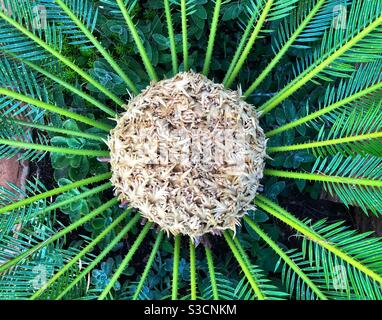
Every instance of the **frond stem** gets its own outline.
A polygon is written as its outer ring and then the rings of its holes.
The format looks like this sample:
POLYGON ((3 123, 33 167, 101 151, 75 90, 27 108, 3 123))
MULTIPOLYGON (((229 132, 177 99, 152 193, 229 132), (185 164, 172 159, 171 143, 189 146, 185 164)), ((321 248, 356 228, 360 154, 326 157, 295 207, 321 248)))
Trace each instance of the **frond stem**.
POLYGON ((247 265, 247 264, 241 255, 238 249, 231 238, 231 235, 225 231, 223 234, 227 243, 239 264, 250 284, 256 295, 259 300, 265 300, 265 297, 262 292, 257 282, 250 271, 247 265))
POLYGON ((244 216, 244 221, 266 242, 276 253, 278 255, 287 263, 290 267, 311 289, 321 300, 326 300, 328 299, 325 295, 313 282, 299 267, 277 244, 277 243, 272 240, 259 226, 247 216, 244 216))
POLYGON ((26 103, 34 105, 42 109, 50 111, 64 116, 84 123, 107 132, 111 130, 110 126, 100 122, 81 115, 75 113, 64 109, 60 107, 46 103, 41 101, 19 93, 4 88, 0 88, 0 95, 7 96, 26 103))
POLYGON ((151 222, 147 222, 137 238, 123 260, 106 287, 98 298, 98 300, 104 300, 107 295, 113 287, 119 278, 126 268, 128 264, 137 250, 139 248, 150 229, 153 223, 151 222))
POLYGON ((140 218, 140 214, 136 214, 129 222, 119 233, 93 261, 78 275, 76 277, 54 300, 59 300, 63 298, 76 284, 101 262, 114 247, 123 239, 133 226, 137 223, 140 218))
POLYGON ((141 291, 150 271, 154 261, 156 255, 159 249, 161 242, 162 241, 164 232, 162 230, 156 235, 156 240, 153 247, 140 280, 138 284, 133 297, 132 296, 132 300, 137 300, 141 291))
POLYGON ((177 300, 178 298, 178 291, 179 271, 180 249, 181 236, 179 235, 178 235, 175 237, 174 244, 173 266, 172 292, 172 300, 177 300))
POLYGON ((190 245, 189 243, 190 251, 190 278, 191 296, 191 300, 196 300, 197 296, 196 281, 196 264, 195 247, 190 237, 190 245))
POLYGON ((172 61, 173 75, 175 75, 178 71, 178 63, 175 40, 174 31, 170 7, 169 0, 164 0, 164 4, 166 17, 168 33, 169 37, 170 46, 172 61))
POLYGON ((291 145, 285 146, 269 147, 267 150, 268 153, 281 152, 285 152, 299 150, 324 147, 327 146, 348 143, 365 140, 382 138, 382 132, 373 132, 375 133, 364 134, 346 137, 320 141, 311 142, 300 144, 291 145))
POLYGON ((125 5, 123 0, 116 0, 117 3, 123 15, 132 36, 135 42, 144 64, 147 72, 152 81, 158 81, 158 78, 154 69, 151 63, 146 51, 140 38, 136 28, 128 11, 125 5))
POLYGON ((92 157, 109 157, 109 151, 96 150, 88 149, 79 149, 59 147, 48 145, 39 144, 26 142, 0 138, 0 145, 5 145, 26 150, 34 150, 46 152, 66 154, 77 155, 92 157))
POLYGON ((219 297, 217 285, 215 273, 213 259, 211 249, 206 246, 205 247, 205 252, 207 260, 208 267, 210 280, 212 289, 213 296, 214 300, 219 300, 219 297))
POLYGON ((17 124, 18 124, 22 126, 29 127, 49 132, 59 133, 65 135, 78 137, 91 140, 103 142, 105 141, 103 138, 97 135, 84 132, 80 131, 71 130, 57 127, 35 123, 19 120, 12 120, 17 124))
POLYGON ((66 65, 95 87, 96 88, 120 106, 124 104, 122 100, 112 93, 101 84, 90 76, 89 74, 80 68, 59 52, 50 46, 34 34, 13 19, 7 16, 4 12, 0 11, 0 18, 1 18, 14 27, 29 38, 66 65))
POLYGON ((59 187, 21 200, 0 208, 0 214, 4 214, 21 207, 25 206, 34 202, 54 196, 77 188, 102 181, 111 178, 112 173, 106 173, 74 182, 70 184, 59 187))
POLYGON ((188 41, 187 22, 187 21, 186 0, 181 0, 181 15, 182 33, 183 53, 183 57, 184 71, 188 71, 189 67, 188 54, 188 41))
POLYGON ((269 176, 273 176, 286 178, 297 179, 316 181, 326 182, 333 183, 341 183, 353 185, 359 185, 377 187, 382 187, 382 180, 375 180, 360 178, 355 178, 336 176, 327 176, 323 174, 295 172, 283 171, 284 170, 264 169, 264 174, 269 176))
POLYGON ((206 76, 207 76, 209 72, 212 55, 214 46, 217 29, 218 22, 219 18, 222 1, 223 0, 216 0, 215 5, 210 31, 207 49, 202 73, 206 76))

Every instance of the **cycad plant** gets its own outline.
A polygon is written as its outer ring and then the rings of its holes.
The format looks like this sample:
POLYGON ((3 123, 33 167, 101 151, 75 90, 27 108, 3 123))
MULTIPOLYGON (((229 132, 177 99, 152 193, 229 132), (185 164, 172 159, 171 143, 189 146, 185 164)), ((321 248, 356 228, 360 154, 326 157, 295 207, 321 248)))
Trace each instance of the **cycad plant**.
POLYGON ((382 2, 378 0, 255 0, 236 1, 176 0, 135 1, 126 0, 0 0, 1 157, 27 160, 38 168, 23 187, 12 185, 1 189, 0 228, 0 299, 362 299, 382 299, 382 241, 371 232, 361 233, 346 226, 349 222, 347 208, 359 207, 359 214, 379 216, 382 212, 382 2), (267 140, 266 161, 260 188, 256 190, 251 209, 246 211, 238 226, 192 238, 181 233, 173 235, 149 219, 142 219, 139 210, 119 201, 113 192, 107 137, 131 99, 159 81, 190 70, 224 85, 224 89, 237 88, 242 100, 252 105, 259 117, 259 122, 267 140), (301 198, 316 199, 324 193, 345 205, 330 206, 331 216, 319 208, 297 205, 301 198))

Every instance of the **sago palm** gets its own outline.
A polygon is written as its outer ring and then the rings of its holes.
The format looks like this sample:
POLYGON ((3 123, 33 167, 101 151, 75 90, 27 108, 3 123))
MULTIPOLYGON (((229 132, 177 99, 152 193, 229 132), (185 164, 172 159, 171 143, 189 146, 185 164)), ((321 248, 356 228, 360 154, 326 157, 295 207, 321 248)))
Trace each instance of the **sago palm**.
MULTIPOLYGON (((298 194, 313 198, 322 189, 348 207, 357 206, 367 215, 379 216, 382 212, 382 2, 378 0, 251 0, 244 1, 168 0, 160 1, 100 0, 0 0, 0 59, 1 158, 16 157, 51 168, 55 186, 48 190, 39 175, 31 176, 23 188, 11 184, 1 190, 0 227, 0 299, 276 299, 382 299, 382 241, 370 232, 360 233, 346 226, 346 216, 326 220, 317 209, 311 214, 295 205, 298 194), (111 136, 116 136, 116 123, 130 105, 148 103, 152 113, 160 112, 161 104, 150 107, 152 100, 170 99, 171 90, 151 96, 165 78, 170 82, 185 75, 215 83, 220 96, 239 95, 232 108, 251 105, 266 139, 265 169, 260 172, 262 188, 248 189, 255 197, 234 220, 224 208, 208 218, 214 220, 222 211, 224 219, 218 229, 185 231, 184 224, 192 228, 190 220, 179 226, 154 223, 152 217, 181 214, 182 203, 163 213, 151 212, 153 206, 129 207, 132 197, 124 199, 121 194, 143 193, 121 166, 131 165, 121 154, 109 167, 111 136)), ((201 201, 217 202, 222 193, 214 199, 207 195, 201 201)), ((217 178, 209 182, 214 189, 221 181, 217 178)), ((130 130, 134 124, 129 123, 120 130, 130 130)), ((124 145, 124 152, 135 146, 124 145)), ((200 206, 192 201, 186 205, 200 206)))

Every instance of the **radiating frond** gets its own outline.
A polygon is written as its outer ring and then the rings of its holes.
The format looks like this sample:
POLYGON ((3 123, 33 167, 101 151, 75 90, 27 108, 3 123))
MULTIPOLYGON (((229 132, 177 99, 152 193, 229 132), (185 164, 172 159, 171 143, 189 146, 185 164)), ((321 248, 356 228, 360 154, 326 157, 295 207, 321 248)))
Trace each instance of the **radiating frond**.
MULTIPOLYGON (((215 272, 215 278, 218 295, 219 300, 234 300, 238 299, 238 298, 235 293, 236 286, 235 285, 229 277, 219 272, 215 272)), ((213 288, 211 284, 210 284, 205 287, 201 293, 201 297, 205 300, 213 300, 214 298, 213 288)))
POLYGON ((12 53, 19 58, 35 61, 40 61, 48 57, 48 53, 29 37, 24 34, 15 26, 8 22, 12 19, 24 26, 36 37, 58 51, 61 51, 62 47, 63 37, 62 33, 47 17, 47 10, 42 6, 38 6, 35 2, 28 0, 21 0, 16 2, 11 0, 3 0, 5 11, 0 11, 0 45, 1 49, 12 53))
MULTIPOLYGON (((18 63, 4 56, 0 57, 0 87, 7 88, 16 92, 28 95, 34 98, 45 102, 49 102, 49 98, 48 89, 43 82, 42 77, 25 67, 25 65, 18 63)), ((43 117, 45 111, 30 104, 12 101, 12 100, 6 97, 1 97, 0 108, 2 112, 2 116, 22 117, 36 122, 43 117)))
POLYGON ((23 148, 16 144, 13 141, 29 143, 35 142, 40 145, 44 146, 48 145, 48 140, 46 136, 37 132, 34 138, 30 129, 26 129, 19 125, 11 118, 0 116, 0 158, 11 158, 17 156, 19 160, 31 160, 40 161, 47 153, 41 150, 31 149, 24 152, 23 148), (7 139, 11 139, 9 145, 5 144, 7 139))
POLYGON ((369 1, 360 6, 360 2, 352 2, 351 7, 349 9, 345 28, 340 27, 336 24, 331 27, 324 35, 320 45, 309 54, 305 54, 303 58, 295 64, 294 73, 296 77, 277 94, 259 108, 259 110, 265 113, 270 111, 305 84, 317 77, 324 81, 339 77, 349 77, 355 70, 354 63, 361 63, 372 62, 382 58, 378 52, 382 51, 381 44, 379 40, 382 30, 382 7, 379 1, 369 1), (373 46, 373 50, 369 50, 370 46, 373 46))
POLYGON ((80 46, 84 49, 92 48, 93 46, 85 35, 59 5, 58 2, 62 1, 83 24, 91 32, 95 31, 98 15, 98 8, 95 7, 93 1, 87 0, 58 0, 60 1, 52 0, 37 0, 38 4, 45 7, 47 12, 47 18, 51 21, 55 23, 56 28, 62 32, 69 40, 67 43, 80 46))
POLYGON ((365 99, 379 101, 382 91, 382 60, 378 60, 372 63, 362 64, 352 75, 349 79, 342 79, 338 85, 329 85, 322 100, 319 104, 318 109, 311 112, 299 119, 290 122, 278 128, 272 130, 266 133, 267 137, 270 137, 300 125, 308 123, 313 120, 317 119, 334 111, 341 110, 342 107, 346 106, 350 106, 354 103, 359 103, 360 100, 365 101, 365 99))
POLYGON ((382 158, 368 155, 364 157, 360 155, 345 158, 342 154, 338 154, 331 159, 327 158, 317 160, 312 169, 312 172, 319 172, 319 174, 326 175, 329 179, 323 182, 325 190, 334 196, 338 196, 347 206, 353 204, 360 206, 365 213, 368 213, 368 210, 378 215, 382 213, 382 187, 378 185, 353 185, 351 181, 342 183, 340 181, 330 181, 330 176, 340 177, 344 177, 352 179, 371 179, 371 181, 382 181, 382 158))
POLYGON ((257 196, 256 202, 260 207, 298 232, 297 236, 302 239, 301 245, 303 257, 318 273, 316 281, 322 288, 326 287, 332 298, 336 299, 340 298, 345 299, 380 299, 382 292, 381 287, 382 279, 381 275, 382 247, 380 238, 370 237, 371 232, 360 234, 347 228, 342 222, 326 223, 325 219, 312 224, 310 220, 303 222, 296 218, 291 214, 273 202, 261 196, 257 196))

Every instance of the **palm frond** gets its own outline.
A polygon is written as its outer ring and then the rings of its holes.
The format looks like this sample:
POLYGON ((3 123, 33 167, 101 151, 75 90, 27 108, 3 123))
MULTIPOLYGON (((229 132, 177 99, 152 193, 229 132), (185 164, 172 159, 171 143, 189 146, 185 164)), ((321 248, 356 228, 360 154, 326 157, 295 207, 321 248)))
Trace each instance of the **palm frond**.
POLYGON ((318 172, 329 177, 328 181, 323 182, 324 189, 332 195, 338 196, 345 205, 355 204, 361 207, 363 211, 367 214, 369 210, 373 213, 378 215, 382 213, 382 191, 381 186, 375 185, 377 186, 357 186, 350 183, 346 183, 330 182, 330 176, 347 177, 354 179, 370 179, 374 181, 382 181, 382 158, 368 155, 364 157, 360 155, 345 158, 342 154, 338 154, 330 160, 327 158, 318 158, 312 169, 312 172, 318 172))
MULTIPOLYGON (((378 1, 370 1, 361 6, 359 2, 353 2, 349 10, 347 25, 344 29, 334 25, 324 36, 320 46, 304 56, 295 66, 294 72, 296 77, 277 94, 259 108, 263 113, 267 113, 308 82, 314 78, 318 77, 322 80, 328 81, 333 77, 347 77, 355 71, 354 63, 361 63, 372 62, 382 58, 377 52, 382 50, 379 39, 382 29, 381 25, 382 21, 382 7, 378 1), (370 46, 373 46, 373 50, 369 50, 370 46)), ((374 69, 374 73, 379 72, 374 69)))
POLYGON ((297 298, 306 300, 317 299, 327 300, 328 299, 326 294, 322 288, 314 282, 314 277, 312 280, 309 276, 309 272, 298 263, 297 262, 298 255, 293 255, 292 252, 286 252, 274 241, 253 221, 247 216, 243 218, 249 226, 275 251, 280 258, 278 263, 276 265, 275 272, 282 260, 284 262, 284 266, 282 269, 282 278, 287 291, 291 294, 295 294, 297 298))
POLYGON ((332 196, 337 196, 346 206, 353 205, 358 205, 367 215, 369 210, 376 215, 381 215, 382 179, 381 180, 382 169, 382 158, 368 155, 363 157, 360 155, 345 158, 342 154, 337 154, 335 157, 318 158, 312 168, 312 173, 292 172, 280 170, 266 169, 265 174, 267 175, 287 178, 308 180, 315 181, 321 181, 325 190, 329 192, 332 196))
MULTIPOLYGON (((33 71, 27 69, 25 65, 19 64, 4 56, 0 57, 0 86, 14 91, 20 93, 27 95, 45 102, 49 102, 49 98, 48 89, 43 82, 41 77, 33 71)), ((0 107, 3 116, 12 116, 12 118, 23 117, 36 122, 40 120, 45 115, 45 110, 38 108, 33 105, 19 102, 15 102, 2 96, 0 107)))
POLYGON ((326 287, 333 296, 333 298, 352 299, 381 299, 381 285, 382 281, 381 272, 382 247, 380 238, 370 237, 371 232, 359 234, 343 225, 343 222, 327 223, 324 219, 312 224, 309 220, 304 222, 300 221, 291 214, 273 202, 259 195, 256 199, 257 205, 298 232, 298 236, 302 238, 302 248, 303 258, 309 262, 319 273, 316 281, 321 282, 321 287, 326 287), (324 277, 320 277, 321 271, 324 277))
POLYGON ((101 300, 105 299, 106 297, 114 286, 120 276, 125 269, 135 253, 139 247, 149 231, 153 223, 151 222, 147 222, 135 241, 118 268, 115 272, 113 276, 106 287, 99 296, 98 299, 101 300))
POLYGON ((68 44, 77 45, 84 49, 94 48, 90 41, 86 36, 79 28, 72 19, 68 16, 60 5, 62 2, 74 14, 91 33, 95 31, 98 15, 98 8, 95 7, 93 1, 85 0, 80 1, 78 0, 38 0, 38 4, 45 7, 47 12, 47 19, 53 22, 58 30, 59 30, 69 39, 68 44))
POLYGON ((30 149, 24 152, 25 148, 19 147, 22 145, 27 146, 32 144, 30 143, 34 141, 43 148, 47 147, 49 143, 47 137, 37 132, 35 137, 32 136, 31 130, 26 129, 16 123, 12 118, 0 116, 0 158, 11 158, 16 156, 20 160, 29 160, 40 161, 46 154, 46 150, 45 152, 40 150, 34 149, 30 149), (9 145, 5 143, 9 141, 9 145))
POLYGON ((252 264, 249 259, 237 238, 231 239, 233 233, 224 232, 223 234, 227 243, 245 275, 237 285, 235 289, 235 295, 241 300, 254 300, 252 299, 265 300, 269 299, 274 300, 284 299, 287 295, 274 285, 270 283, 270 280, 266 278, 262 271, 259 267, 252 264))
POLYGON ((345 155, 354 156, 358 154, 363 155, 368 155, 381 156, 382 121, 381 118, 382 103, 380 101, 378 105, 354 108, 348 110, 344 109, 342 113, 338 113, 333 117, 326 117, 330 120, 334 121, 330 129, 325 131, 327 124, 323 124, 319 130, 316 141, 292 145, 279 146, 267 148, 269 153, 276 152, 301 150, 306 149, 311 150, 316 157, 324 157, 328 155, 335 155, 338 153, 345 155))
POLYGON ((49 7, 49 12, 51 13, 53 21, 62 28, 64 34, 68 35, 69 39, 72 39, 71 44, 80 46, 84 49, 88 49, 94 46, 102 55, 110 65, 125 82, 135 95, 138 91, 135 85, 109 53, 96 38, 93 34, 96 25, 98 13, 98 8, 94 8, 94 3, 91 3, 87 0, 83 1, 75 0, 40 0, 44 5, 49 7), (92 46, 87 45, 90 42, 92 46))
POLYGON ((201 293, 201 297, 205 300, 237 300, 238 298, 235 293, 236 286, 235 285, 229 277, 219 272, 215 272, 216 292, 217 290, 218 296, 217 294, 218 299, 216 298, 216 294, 214 294, 214 290, 215 290, 212 285, 213 284, 210 284, 203 289, 201 293))
POLYGON ((47 12, 44 8, 37 17, 35 12, 38 7, 33 1, 25 0, 21 0, 17 2, 10 0, 3 0, 4 6, 6 12, 0 11, 0 47, 5 51, 10 52, 19 58, 34 61, 42 61, 50 55, 32 39, 17 27, 21 25, 28 26, 26 30, 37 39, 42 41, 52 48, 60 52, 62 48, 63 35, 53 22, 47 20, 47 12), (13 24, 9 22, 15 22, 13 24))
POLYGON ((372 63, 363 64, 354 72, 350 78, 346 80, 342 79, 338 85, 329 85, 326 90, 322 101, 319 105, 317 110, 309 113, 305 116, 299 119, 290 122, 280 127, 274 129, 266 133, 267 137, 271 137, 275 135, 300 125, 308 123, 313 120, 317 119, 334 111, 341 110, 342 107, 356 103, 361 99, 371 99, 376 101, 380 98, 382 87, 382 61, 379 60, 372 63))

